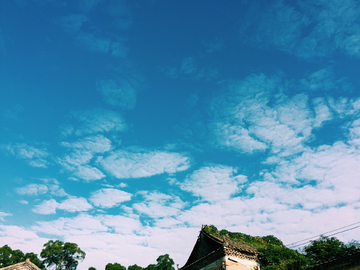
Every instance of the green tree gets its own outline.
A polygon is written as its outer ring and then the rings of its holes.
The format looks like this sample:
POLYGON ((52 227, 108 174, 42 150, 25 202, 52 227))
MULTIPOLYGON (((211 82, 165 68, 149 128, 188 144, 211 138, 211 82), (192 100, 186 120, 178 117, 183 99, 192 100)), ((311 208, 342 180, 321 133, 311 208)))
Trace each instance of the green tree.
POLYGON ((28 259, 37 266, 41 269, 45 269, 45 267, 43 263, 38 257, 38 255, 32 252, 28 253, 26 253, 24 257, 25 257, 25 260, 28 259))
POLYGON ((168 254, 164 254, 166 255, 162 255, 157 258, 157 263, 156 268, 157 266, 158 270, 175 270, 173 266, 174 265, 174 261, 170 258, 168 254))
POLYGON ((0 248, 0 267, 4 267, 18 263, 23 262, 28 258, 29 258, 31 262, 38 266, 39 268, 43 269, 44 267, 41 260, 38 257, 35 253, 28 253, 24 254, 22 251, 18 250, 12 250, 8 245, 4 245, 4 246, 0 248))
POLYGON ((135 264, 133 265, 128 266, 128 270, 143 270, 143 268, 135 264))
POLYGON ((354 251, 357 247, 357 242, 353 241, 347 245, 342 242, 335 237, 328 237, 321 235, 320 239, 311 241, 309 245, 304 248, 305 255, 315 263, 330 259, 333 257, 340 256, 347 252, 354 251))
POLYGON ((158 270, 157 266, 154 264, 149 264, 148 266, 143 269, 145 270, 158 270))
POLYGON ((113 263, 108 263, 105 268, 105 270, 126 270, 126 267, 121 265, 122 264, 117 263, 111 264, 113 263))
POLYGON ((88 270, 96 270, 96 268, 94 267, 89 267, 88 270))
POLYGON ((12 263, 12 258, 11 258, 13 250, 7 245, 4 245, 4 246, 0 248, 0 267, 5 267, 14 263, 12 263))
POLYGON ((44 244, 44 247, 40 254, 41 258, 44 258, 43 263, 47 266, 55 265, 56 270, 68 269, 66 270, 75 270, 79 262, 85 258, 85 252, 80 249, 77 244, 73 243, 66 242, 65 244, 59 240, 55 241, 51 240, 44 244))

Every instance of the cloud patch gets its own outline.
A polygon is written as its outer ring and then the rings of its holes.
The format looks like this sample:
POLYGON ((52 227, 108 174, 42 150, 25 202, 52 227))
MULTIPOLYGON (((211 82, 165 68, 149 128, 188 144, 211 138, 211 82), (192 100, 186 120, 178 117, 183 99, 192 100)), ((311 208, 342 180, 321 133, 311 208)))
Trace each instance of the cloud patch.
POLYGON ((16 192, 20 195, 29 195, 36 196, 42 194, 44 194, 48 192, 48 188, 46 185, 40 184, 30 184, 23 187, 19 188, 16 189, 16 192))
POLYGON ((105 170, 113 175, 117 178, 133 178, 148 177, 159 174, 168 173, 174 173, 186 170, 190 167, 191 163, 190 158, 185 155, 177 153, 160 151, 143 151, 139 152, 123 150, 118 150, 111 153, 109 156, 99 159, 98 162, 105 170))
POLYGON ((161 193, 159 192, 149 192, 145 191, 140 193, 143 197, 143 201, 139 203, 133 204, 134 209, 141 214, 143 214, 155 219, 172 216, 177 216, 186 204, 179 198, 181 197, 161 193))
POLYGON ((123 191, 118 189, 108 188, 103 188, 93 193, 89 199, 92 204, 98 207, 103 208, 111 208, 119 205, 120 203, 131 200, 132 194, 123 191))
POLYGON ((106 80, 102 80, 98 83, 98 87, 99 91, 103 94, 104 100, 106 102, 113 106, 118 107, 124 109, 132 109, 135 107, 136 99, 136 86, 137 82, 133 80, 123 78, 117 82, 111 79, 106 80))
POLYGON ((70 119, 72 123, 70 124, 61 126, 62 134, 66 137, 70 135, 85 136, 93 136, 99 134, 111 132, 119 132, 127 130, 127 125, 120 114, 110 110, 100 109, 90 110, 80 111, 72 113, 70 119))
POLYGON ((0 210, 0 220, 4 221, 4 218, 7 216, 11 216, 11 214, 10 213, 2 212, 0 210))
POLYGON ((47 149, 45 148, 37 148, 33 146, 31 146, 25 143, 14 143, 12 144, 0 145, 0 149, 9 153, 21 159, 26 160, 29 165, 33 167, 39 167, 46 168, 49 164, 48 160, 47 159, 50 155, 47 149))
POLYGON ((195 196, 199 197, 201 200, 212 203, 215 203, 219 201, 224 201, 230 199, 232 195, 238 194, 241 190, 241 185, 247 181, 247 177, 243 175, 236 175, 237 171, 231 167, 220 165, 210 165, 195 171, 191 174, 186 177, 185 182, 179 183, 180 189, 190 192, 195 196))
POLYGON ((240 32, 242 37, 250 43, 258 46, 262 48, 273 48, 305 58, 330 56, 334 51, 338 50, 350 56, 360 57, 360 21, 357 15, 360 10, 360 5, 355 1, 338 1, 334 0, 328 1, 321 1, 317 3, 307 0, 299 4, 294 3, 292 4, 282 0, 278 0, 270 3, 268 3, 266 15, 258 9, 261 8, 253 5, 248 11, 249 16, 244 16, 248 23, 243 23, 240 32))
POLYGON ((59 203, 53 199, 48 200, 44 201, 40 204, 35 206, 35 207, 32 211, 38 214, 44 215, 55 214, 57 209, 63 210, 65 211, 74 213, 75 212, 81 212, 90 210, 92 207, 87 201, 85 198, 81 198, 71 197, 59 203))

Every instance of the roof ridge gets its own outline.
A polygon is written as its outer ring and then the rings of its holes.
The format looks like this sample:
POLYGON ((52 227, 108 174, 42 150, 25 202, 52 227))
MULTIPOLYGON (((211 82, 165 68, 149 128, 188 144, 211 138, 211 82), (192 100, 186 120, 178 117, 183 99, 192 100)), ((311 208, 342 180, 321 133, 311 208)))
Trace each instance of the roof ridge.
POLYGON ((27 269, 37 270, 41 270, 40 268, 33 263, 31 262, 29 258, 28 257, 25 261, 14 264, 4 267, 0 268, 2 270, 18 270, 26 268, 27 269), (23 268, 21 267, 22 265, 23 267, 23 268))
POLYGON ((203 226, 201 232, 205 234, 208 237, 221 244, 225 247, 236 249, 252 253, 256 253, 256 249, 250 244, 244 243, 242 241, 238 240, 234 240, 229 237, 226 235, 222 235, 222 238, 221 238, 210 233, 206 232, 205 227, 207 226, 203 226))

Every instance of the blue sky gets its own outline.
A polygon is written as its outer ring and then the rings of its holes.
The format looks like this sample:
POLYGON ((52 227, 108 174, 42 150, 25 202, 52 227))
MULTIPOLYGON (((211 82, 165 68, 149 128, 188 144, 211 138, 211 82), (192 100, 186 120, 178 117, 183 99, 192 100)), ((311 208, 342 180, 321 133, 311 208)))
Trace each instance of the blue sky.
MULTIPOLYGON (((88 255, 78 269, 87 269, 90 265, 102 270, 108 262, 146 266, 162 254, 168 253, 181 267, 190 253, 202 224, 213 224, 219 228, 261 236, 273 234, 288 244, 359 221, 360 196, 360 83, 358 73, 360 69, 360 3, 352 0, 290 1, 161 1, 80 0, 67 1, 14 0, 0 2, 0 185, 2 192, 0 200, 0 243, 29 252, 40 252, 43 244, 52 238, 77 243, 88 255)), ((358 240, 358 231, 354 230, 338 235, 343 241, 358 240)))

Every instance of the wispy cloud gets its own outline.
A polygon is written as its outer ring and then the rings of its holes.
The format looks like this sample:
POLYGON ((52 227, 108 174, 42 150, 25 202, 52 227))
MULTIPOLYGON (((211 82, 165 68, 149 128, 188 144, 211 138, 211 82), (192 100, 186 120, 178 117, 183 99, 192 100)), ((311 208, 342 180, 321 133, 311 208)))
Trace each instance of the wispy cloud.
POLYGON ((88 20, 86 16, 82 14, 70 14, 72 15, 65 16, 61 18, 60 23, 64 28, 65 30, 66 31, 70 33, 75 33, 79 32, 84 22, 85 22, 88 20))
POLYGON ((40 184, 29 184, 29 185, 19 188, 16 189, 16 192, 20 195, 32 195, 36 196, 42 194, 44 194, 48 192, 48 188, 46 185, 40 184))
POLYGON ((98 207, 105 208, 111 208, 119 205, 120 203, 131 200, 132 194, 123 191, 118 189, 108 188, 103 188, 93 193, 89 199, 92 204, 98 207))
POLYGON ((10 213, 2 212, 0 210, 0 220, 2 220, 3 221, 6 216, 11 216, 11 214, 10 213))
POLYGON ((76 150, 70 154, 58 159, 57 162, 62 165, 64 169, 72 173, 72 175, 79 179, 87 181, 98 180, 104 178, 105 176, 99 169, 88 164, 94 156, 91 152, 84 150, 76 150))
POLYGON ((141 151, 139 152, 123 150, 119 150, 113 152, 108 156, 98 160, 99 164, 107 171, 118 178, 132 178, 147 177, 158 174, 167 173, 173 173, 186 170, 190 167, 191 163, 190 158, 184 154, 161 151, 141 151))
POLYGON ((247 181, 247 177, 243 175, 237 175, 236 169, 227 166, 217 165, 209 165, 195 171, 191 174, 186 177, 185 182, 179 183, 180 189, 193 193, 193 195, 198 196, 201 200, 206 201, 211 203, 230 199, 232 195, 238 194, 241 190, 240 185, 247 181))
POLYGON ((46 168, 49 163, 47 159, 45 158, 48 158, 50 154, 48 152, 46 148, 37 148, 33 146, 31 146, 25 143, 14 143, 12 144, 0 145, 0 149, 9 153, 21 159, 26 160, 29 165, 33 167, 41 167, 46 168))
MULTIPOLYGON (((19 119, 19 115, 23 112, 24 109, 22 105, 18 104, 15 105, 8 109, 2 109, 1 115, 6 119, 10 119, 14 120, 19 119)), ((1 31, 0 33, 0 54, 1 52, 1 31)))
POLYGON ((50 214, 54 214, 56 213, 56 209, 58 205, 58 203, 53 199, 49 199, 51 200, 44 201, 40 204, 35 206, 35 207, 32 211, 39 214, 46 215, 50 214))
POLYGON ((87 201, 85 198, 79 198, 71 197, 59 203, 53 199, 48 200, 44 201, 40 204, 35 206, 35 207, 32 211, 36 213, 44 215, 55 214, 57 209, 63 210, 69 212, 81 212, 90 210, 92 207, 87 201))
POLYGON ((78 4, 80 9, 84 11, 84 12, 88 12, 92 10, 98 5, 101 0, 79 0, 78 4))
POLYGON ((135 105, 136 101, 136 90, 138 82, 132 79, 127 79, 123 78, 116 82, 111 79, 105 80, 101 80, 98 85, 98 88, 104 96, 104 100, 111 105, 125 109, 133 109, 135 105))
POLYGON ((126 130, 127 126, 124 121, 120 114, 110 110, 100 109, 94 109, 96 110, 91 110, 74 112, 71 117, 73 121, 70 125, 66 125, 62 126, 62 131, 63 135, 68 136, 74 134, 79 136, 99 134, 100 133, 105 133, 113 131, 117 132, 126 130))
POLYGON ((145 191, 140 193, 143 197, 142 202, 133 204, 133 208, 138 212, 153 218, 159 218, 164 217, 175 216, 179 214, 186 204, 178 196, 174 196, 157 192, 149 192, 145 191))
POLYGON ((108 229, 106 226, 102 225, 100 220, 95 217, 83 213, 73 218, 66 218, 62 217, 56 220, 50 221, 39 221, 35 223, 37 224, 31 228, 36 231, 51 235, 67 236, 72 235, 88 235, 92 233, 98 233, 107 231, 108 229))
POLYGON ((57 159, 57 162, 62 165, 65 170, 69 171, 77 178, 88 181, 94 180, 98 180, 104 178, 105 176, 99 169, 91 165, 90 162, 97 154, 101 154, 108 151, 112 148, 110 140, 102 135, 95 136, 91 136, 80 139, 76 141, 70 142, 62 142, 61 145, 66 147, 72 151, 71 153, 57 159))
POLYGON ((355 1, 350 0, 344 1, 322 1, 316 4, 311 1, 305 1, 300 4, 290 4, 284 1, 280 0, 269 4, 268 9, 265 16, 256 8, 252 10, 252 18, 246 17, 251 22, 244 23, 240 32, 246 41, 265 48, 270 47, 275 48, 304 58, 330 56, 335 50, 339 50, 351 56, 360 57, 360 20, 356 15, 360 10, 360 5, 355 1))
POLYGON ((210 67, 202 64, 201 57, 194 57, 188 56, 190 57, 186 57, 181 61, 181 65, 178 67, 167 67, 162 69, 163 72, 169 77, 174 79, 180 77, 185 77, 199 79, 212 80, 218 77, 218 73, 219 73, 218 69, 214 67, 210 67))
POLYGON ((111 142, 109 139, 102 135, 99 135, 95 136, 91 136, 83 138, 73 142, 62 142, 61 145, 65 147, 67 147, 71 149, 77 149, 87 151, 91 153, 103 153, 110 150, 111 148, 111 142))
MULTIPOLYGON (((127 56, 128 48, 124 45, 125 39, 120 37, 116 35, 110 35, 107 37, 102 36, 100 31, 93 31, 92 25, 92 21, 88 17, 83 14, 70 14, 59 19, 58 23, 62 26, 65 31, 75 37, 76 42, 82 47, 87 50, 91 52, 98 53, 109 54, 115 57, 119 57, 123 58, 127 56), (84 27, 84 23, 88 24, 88 27, 84 27)), ((88 11, 91 7, 97 4, 95 1, 90 1, 90 4, 83 4, 79 3, 80 7, 88 11)), ((120 17, 114 20, 115 24, 120 26, 123 22, 123 26, 125 26, 125 21, 121 21, 120 17)))
POLYGON ((295 85, 290 86, 288 82, 280 83, 278 78, 267 78, 262 75, 250 76, 241 82, 231 84, 228 91, 221 98, 217 98, 212 105, 215 119, 209 126, 213 131, 218 144, 226 148, 247 153, 251 153, 268 149, 273 153, 280 153, 283 155, 291 155, 297 153, 302 152, 307 144, 312 138, 314 128, 320 128, 324 122, 334 119, 333 111, 338 115, 342 113, 349 115, 356 111, 356 100, 350 100, 342 98, 336 99, 330 98, 326 99, 319 97, 310 100, 308 94, 294 94, 287 90, 297 86, 295 85))

